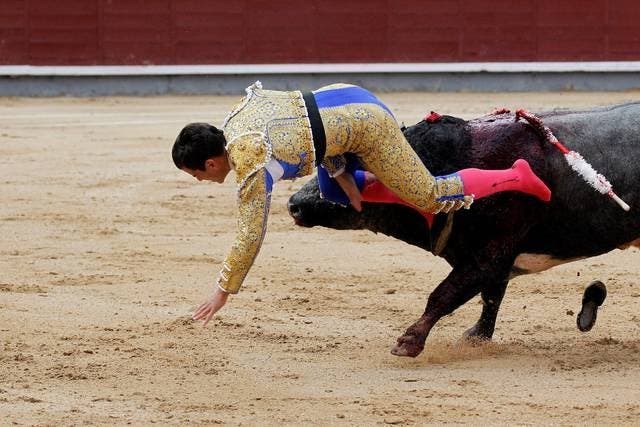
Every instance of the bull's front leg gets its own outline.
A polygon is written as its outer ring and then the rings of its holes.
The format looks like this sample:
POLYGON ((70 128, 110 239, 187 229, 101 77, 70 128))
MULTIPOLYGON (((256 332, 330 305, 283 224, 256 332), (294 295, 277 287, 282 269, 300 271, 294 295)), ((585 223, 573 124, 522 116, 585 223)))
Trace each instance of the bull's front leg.
MULTIPOLYGON (((480 263, 481 267, 476 264, 469 263, 462 267, 455 267, 441 284, 430 294, 425 311, 421 318, 407 329, 403 336, 399 337, 396 344, 392 349, 391 353, 398 356, 415 357, 421 353, 424 347, 427 336, 435 324, 444 316, 450 314, 485 288, 487 283, 502 283, 507 275, 514 259, 499 261, 493 258, 492 263, 480 263)), ((499 303, 496 307, 496 313, 499 303)))
POLYGON ((494 332, 497 315, 507 287, 508 279, 501 281, 484 288, 481 293, 483 304, 482 312, 480 317, 474 326, 467 330, 464 334, 464 338, 487 340, 491 340, 494 332))
POLYGON ((454 268, 447 277, 429 296, 426 308, 421 318, 409 327, 402 336, 397 339, 396 345, 392 348, 391 353, 398 356, 416 357, 423 351, 426 339, 433 326, 444 316, 449 314, 480 292, 481 288, 481 281, 475 280, 470 282, 468 273, 454 268))

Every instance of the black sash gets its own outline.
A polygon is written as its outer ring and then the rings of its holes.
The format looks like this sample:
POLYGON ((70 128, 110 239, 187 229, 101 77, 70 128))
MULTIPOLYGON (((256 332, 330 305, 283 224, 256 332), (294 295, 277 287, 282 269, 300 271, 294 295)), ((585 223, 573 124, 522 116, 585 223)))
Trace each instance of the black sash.
POLYGON ((305 102, 309 120, 311 125, 312 136, 315 150, 315 161, 316 167, 320 165, 324 158, 326 150, 326 136, 324 130, 324 128, 315 98, 312 92, 302 92, 303 98, 305 102))

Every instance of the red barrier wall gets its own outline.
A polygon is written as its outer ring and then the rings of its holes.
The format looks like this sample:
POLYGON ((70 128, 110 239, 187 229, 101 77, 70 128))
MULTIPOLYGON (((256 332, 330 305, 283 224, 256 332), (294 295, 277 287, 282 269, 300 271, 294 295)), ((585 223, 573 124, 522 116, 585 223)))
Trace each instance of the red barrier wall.
POLYGON ((597 61, 640 60, 640 8, 634 0, 536 0, 446 0, 328 0, 324 1, 272 0, 216 1, 192 0, 0 0, 0 64, 69 65, 285 63, 420 62, 548 61, 597 61))

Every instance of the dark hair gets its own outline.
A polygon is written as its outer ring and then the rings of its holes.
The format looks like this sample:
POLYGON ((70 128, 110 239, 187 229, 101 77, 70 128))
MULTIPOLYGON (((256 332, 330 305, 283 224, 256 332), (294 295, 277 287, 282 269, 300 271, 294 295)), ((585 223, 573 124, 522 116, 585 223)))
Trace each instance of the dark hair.
POLYGON ((213 126, 206 123, 190 123, 183 128, 177 137, 173 146, 172 153, 173 160, 176 166, 180 169, 185 167, 195 170, 204 170, 206 160, 223 154, 226 144, 226 140, 222 131, 213 126))

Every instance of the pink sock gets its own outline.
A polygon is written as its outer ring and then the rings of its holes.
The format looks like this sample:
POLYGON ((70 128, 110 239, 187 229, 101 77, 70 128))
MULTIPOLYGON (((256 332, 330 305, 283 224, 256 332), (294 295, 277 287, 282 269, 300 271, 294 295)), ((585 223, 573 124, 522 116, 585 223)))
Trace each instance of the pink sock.
POLYGON ((532 170, 526 160, 522 159, 518 159, 510 169, 498 170, 487 170, 472 168, 460 170, 458 173, 463 182, 465 195, 474 195, 477 200, 499 192, 508 191, 516 191, 532 195, 543 201, 548 202, 551 198, 551 192, 545 184, 532 170))
POLYGON ((431 228, 434 215, 430 213, 420 210, 413 205, 404 201, 382 183, 375 178, 374 180, 367 182, 361 192, 362 200, 366 202, 399 204, 410 207, 417 211, 426 219, 428 227, 431 228))
POLYGON ((381 182, 377 180, 372 181, 367 183, 361 192, 362 200, 367 202, 388 203, 394 203, 414 207, 400 198, 393 192, 389 189, 381 182))

